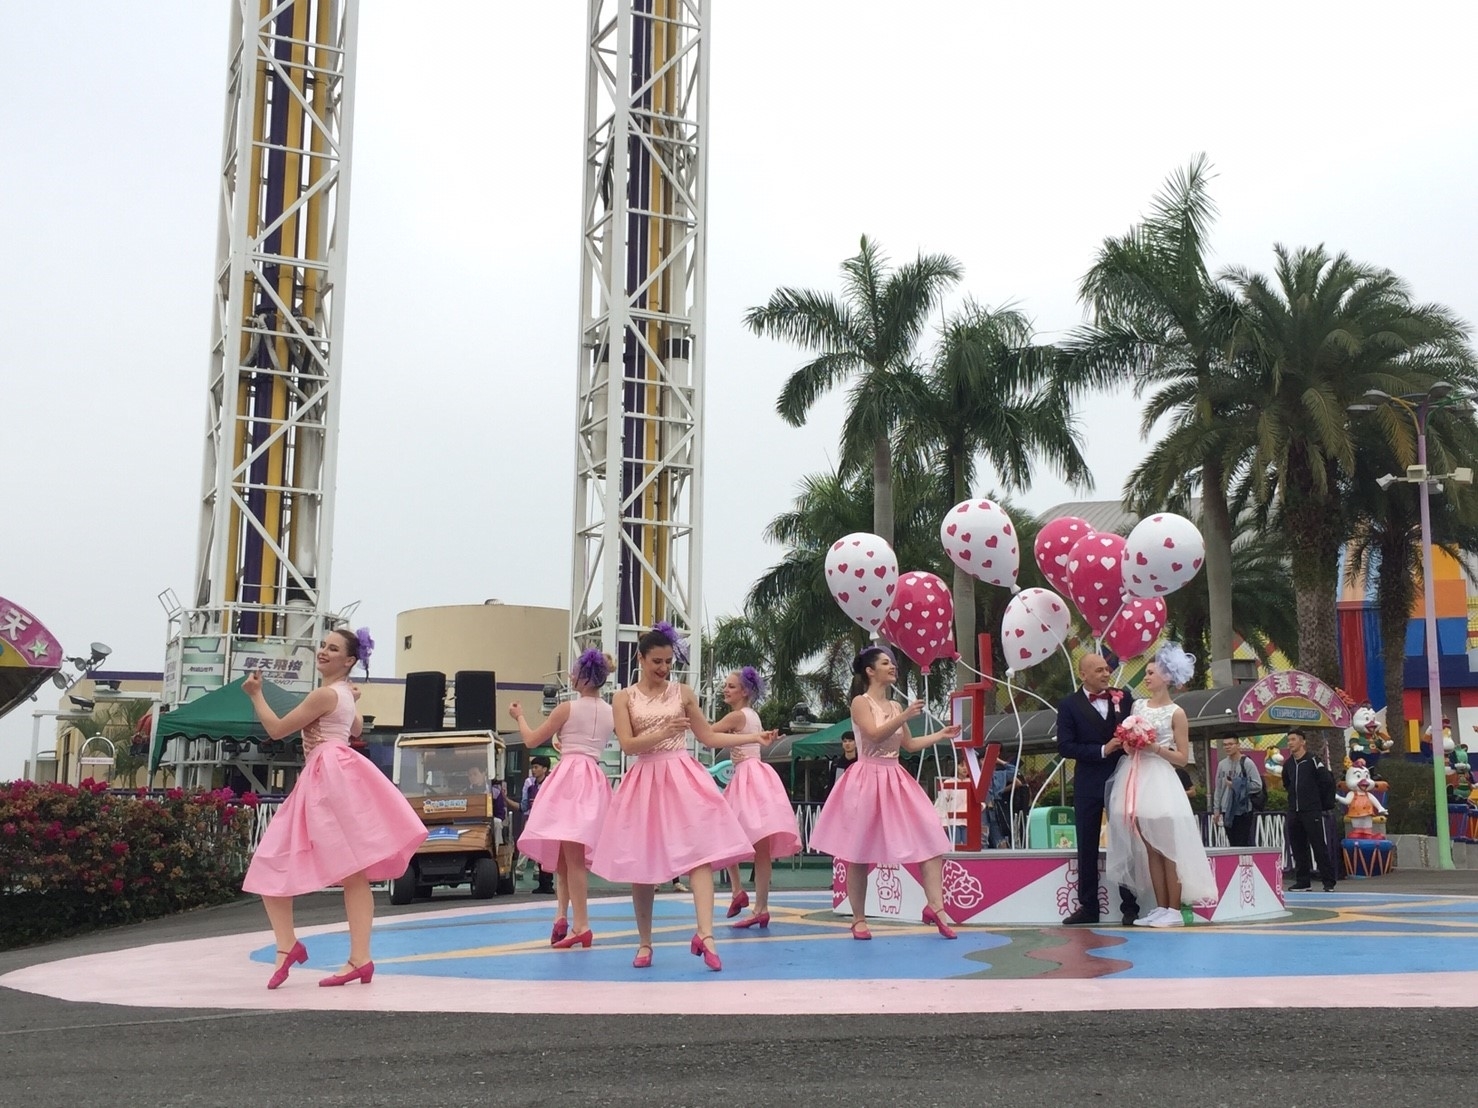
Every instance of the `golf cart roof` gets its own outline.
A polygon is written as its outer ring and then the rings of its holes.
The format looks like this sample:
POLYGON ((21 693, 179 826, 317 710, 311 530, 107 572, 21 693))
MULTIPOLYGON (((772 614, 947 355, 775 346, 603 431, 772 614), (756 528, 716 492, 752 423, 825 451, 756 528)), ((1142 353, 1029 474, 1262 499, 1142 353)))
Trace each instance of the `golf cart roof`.
POLYGON ((489 731, 457 732, 435 732, 415 734, 403 734, 396 739, 396 747, 459 747, 477 745, 488 745, 495 742, 495 736, 489 731))

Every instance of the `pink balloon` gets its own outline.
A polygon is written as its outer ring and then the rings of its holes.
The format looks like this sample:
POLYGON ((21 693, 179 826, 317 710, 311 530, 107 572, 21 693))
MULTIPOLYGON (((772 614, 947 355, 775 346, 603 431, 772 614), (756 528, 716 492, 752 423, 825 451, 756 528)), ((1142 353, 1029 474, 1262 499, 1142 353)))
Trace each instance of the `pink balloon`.
POLYGON ((1095 637, 1101 638, 1119 611, 1125 597, 1122 582, 1122 564, 1126 543, 1124 538, 1115 534, 1095 534, 1078 540, 1069 553, 1068 570, 1070 585, 1069 596, 1084 618, 1095 637))
POLYGON ((1105 643, 1122 659, 1137 657, 1147 652, 1163 632, 1167 617, 1166 605, 1163 599, 1156 597, 1148 599, 1130 598, 1113 620, 1104 637, 1105 643))
POLYGON ((1067 596, 1072 591, 1067 567, 1070 553, 1074 545, 1082 538, 1091 536, 1095 533, 1087 521, 1077 517, 1068 516, 1052 520, 1039 530, 1034 545, 1034 554, 1038 567, 1057 592, 1067 596))
POLYGON ((934 574, 922 571, 912 571, 900 574, 894 598, 894 605, 883 624, 882 633, 891 642, 923 668, 939 658, 954 658, 957 652, 953 637, 953 608, 952 597, 944 582, 934 574))
POLYGON ((940 538, 945 551, 955 565, 971 576, 985 583, 1015 589, 1019 567, 1019 541, 1009 517, 999 506, 987 499, 973 499, 956 504, 940 522, 940 538))

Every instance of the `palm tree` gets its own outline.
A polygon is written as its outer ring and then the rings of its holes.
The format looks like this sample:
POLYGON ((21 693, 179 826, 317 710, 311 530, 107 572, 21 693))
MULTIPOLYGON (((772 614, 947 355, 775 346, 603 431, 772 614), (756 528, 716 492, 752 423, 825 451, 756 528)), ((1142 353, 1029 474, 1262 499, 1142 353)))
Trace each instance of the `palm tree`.
POLYGON ((1160 508, 1172 489, 1187 482, 1199 486, 1206 553, 1204 586, 1208 591, 1213 681, 1229 685, 1234 622, 1231 575, 1233 523, 1228 491, 1239 457, 1234 410, 1243 403, 1226 356, 1237 306, 1228 289, 1210 276, 1206 265, 1207 239, 1216 208, 1209 195, 1210 165, 1203 154, 1168 179, 1146 218, 1122 237, 1106 239, 1080 286, 1080 297, 1092 310, 1092 325, 1079 329, 1066 348, 1080 388, 1132 381, 1136 395, 1153 390, 1140 430, 1146 437, 1160 416, 1171 415, 1173 443, 1157 449, 1125 486, 1126 499, 1142 511, 1160 508))
MULTIPOLYGON (((1288 574, 1288 554, 1281 535, 1274 530, 1259 530, 1249 512, 1236 516, 1237 531, 1232 544, 1232 606, 1234 631, 1266 665, 1275 647, 1291 658, 1297 660, 1293 594, 1288 574)), ((1166 599, 1168 624, 1172 636, 1197 658, 1192 687, 1203 687, 1209 675, 1210 603, 1207 589, 1189 587, 1180 589, 1166 599)), ((1171 501, 1167 510, 1188 512, 1188 506, 1171 501)))
MULTIPOLYGON (((773 626, 773 666, 777 687, 798 673, 796 689, 818 701, 823 711, 831 708, 829 690, 845 685, 852 658, 870 639, 842 613, 825 584, 825 557, 831 543, 840 535, 863 529, 871 501, 869 484, 861 474, 806 476, 792 508, 773 519, 766 531, 766 538, 786 548, 781 559, 753 585, 746 602, 746 612, 763 614, 773 626), (808 673, 807 664, 817 663, 808 673)), ((905 508, 899 519, 895 549, 901 568, 942 573, 944 557, 938 541, 938 521, 947 507, 942 487, 932 474, 916 472, 911 465, 902 466, 898 475, 899 501, 905 508)), ((900 656, 900 669, 905 677, 912 665, 900 656)))
MULTIPOLYGON (((1471 388, 1475 374, 1462 323, 1444 307, 1413 303, 1407 286, 1390 271, 1357 264, 1343 254, 1331 257, 1322 246, 1291 251, 1278 245, 1273 279, 1238 268, 1226 274, 1243 302, 1237 333, 1238 350, 1257 368, 1262 396, 1254 421, 1256 444, 1248 480, 1263 510, 1274 510, 1288 540, 1298 626, 1300 666, 1331 684, 1339 682, 1334 603, 1338 582, 1338 554, 1349 528, 1343 498, 1356 471, 1356 441, 1346 409, 1371 388, 1393 394, 1420 393, 1440 379, 1471 388)), ((1396 455, 1409 456, 1412 430, 1398 412, 1384 412, 1369 420, 1369 429, 1396 455)))
POLYGON ((848 378, 855 378, 842 431, 841 471, 846 474, 872 466, 872 531, 895 546, 891 438, 906 391, 900 387, 900 375, 915 367, 916 347, 930 314, 949 287, 961 277, 961 265, 948 255, 920 254, 915 261, 891 270, 878 247, 863 235, 858 255, 842 263, 843 287, 840 298, 824 292, 783 287, 775 291, 765 305, 748 310, 744 322, 755 334, 781 339, 818 355, 790 375, 777 402, 777 412, 791 425, 800 427, 818 398, 848 378))
MULTIPOLYGON (((1071 484, 1091 488, 1091 475, 1081 453, 1081 437, 1074 424, 1069 396, 1058 375, 1059 351, 1053 346, 1033 345, 1031 320, 1010 306, 995 311, 970 302, 944 323, 930 372, 907 391, 899 426, 899 452, 914 456, 923 467, 937 466, 955 504, 972 496, 977 459, 983 455, 1008 491, 1030 488, 1036 455, 1045 460, 1071 484)), ((975 667, 976 612, 973 577, 954 565, 952 582, 956 645, 965 664, 975 667)), ((1026 560, 1030 560, 1030 547, 1019 546, 1026 560)))
MULTIPOLYGON (((1346 549, 1346 575, 1353 579, 1375 579, 1377 619, 1380 632, 1387 732, 1396 737, 1406 733, 1403 698, 1406 632, 1417 597, 1422 558, 1418 497, 1416 491, 1402 484, 1382 489, 1376 479, 1384 473, 1401 472, 1415 460, 1414 449, 1391 454, 1379 435, 1360 425, 1355 473, 1343 500, 1350 514, 1352 539, 1346 549)), ((1478 553, 1478 498, 1469 490, 1449 484, 1442 497, 1432 498, 1432 531, 1434 541, 1454 553, 1478 553)), ((1470 418, 1439 410, 1428 424, 1428 460, 1433 472, 1446 472, 1478 457, 1478 432, 1470 418)))

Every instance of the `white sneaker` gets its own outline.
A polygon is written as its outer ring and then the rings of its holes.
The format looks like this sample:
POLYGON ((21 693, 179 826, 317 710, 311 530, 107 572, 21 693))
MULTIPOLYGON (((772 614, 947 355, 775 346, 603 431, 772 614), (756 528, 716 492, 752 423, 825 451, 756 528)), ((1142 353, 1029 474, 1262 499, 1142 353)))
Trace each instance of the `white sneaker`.
POLYGON ((1157 918, 1161 909, 1157 908, 1137 918, 1133 921, 1133 926, 1147 927, 1152 925, 1153 920, 1157 918))
POLYGON ((1160 928, 1184 927, 1184 919, 1182 913, 1175 909, 1164 908, 1159 910, 1160 914, 1151 922, 1150 926, 1160 928))

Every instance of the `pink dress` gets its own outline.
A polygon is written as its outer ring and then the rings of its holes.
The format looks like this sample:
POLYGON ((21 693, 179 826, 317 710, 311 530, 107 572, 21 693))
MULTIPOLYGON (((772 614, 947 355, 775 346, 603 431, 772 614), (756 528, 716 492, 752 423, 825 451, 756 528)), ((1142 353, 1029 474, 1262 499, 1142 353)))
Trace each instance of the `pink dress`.
POLYGON ((305 765, 287 799, 276 812, 253 855, 242 890, 265 896, 287 897, 317 891, 362 871, 373 881, 402 876, 428 831, 400 792, 371 761, 348 746, 356 706, 347 682, 330 685, 338 697, 338 705, 304 732, 305 765))
MULTIPOLYGON (((768 839, 771 858, 784 858, 798 853, 801 847, 794 810, 782 783, 774 768, 761 760, 761 744, 756 742, 729 748, 734 771, 723 794, 752 844, 756 845, 768 839)), ((754 709, 744 708, 746 720, 742 734, 756 734, 764 730, 754 709)))
POLYGON ((536 861, 544 870, 556 870, 563 841, 584 844, 584 865, 589 866, 611 802, 611 786, 598 760, 613 732, 612 707, 598 696, 582 696, 571 702, 569 717, 560 731, 560 761, 542 784, 517 845, 520 852, 536 861))
MULTIPOLYGON (((753 856, 752 844, 708 773, 686 749, 682 733, 639 755, 615 792, 590 868, 607 881, 657 886, 706 864, 722 868, 753 856)), ((634 686, 627 689, 633 732, 639 734, 663 720, 682 717, 681 685, 672 682, 658 697, 648 697, 634 686)))
MULTIPOLYGON (((810 841, 812 848, 846 862, 860 864, 916 863, 945 854, 953 849, 937 814, 924 791, 899 762, 899 748, 907 727, 900 724, 875 745, 858 736, 858 759, 836 782, 815 824, 810 841)), ((862 698, 873 714, 875 726, 882 727, 901 713, 895 702, 880 703, 866 694, 862 698)))

